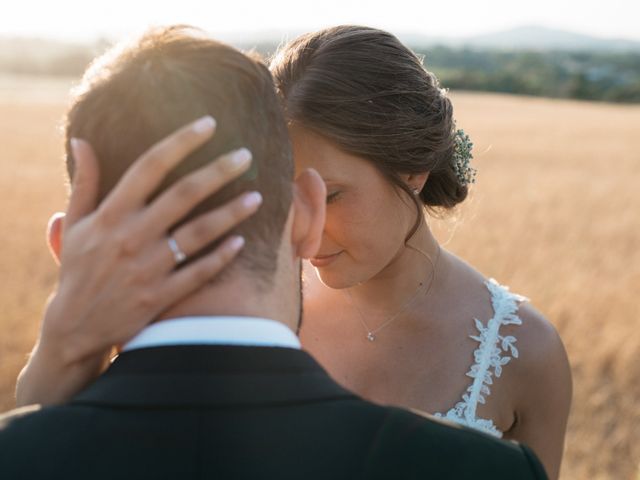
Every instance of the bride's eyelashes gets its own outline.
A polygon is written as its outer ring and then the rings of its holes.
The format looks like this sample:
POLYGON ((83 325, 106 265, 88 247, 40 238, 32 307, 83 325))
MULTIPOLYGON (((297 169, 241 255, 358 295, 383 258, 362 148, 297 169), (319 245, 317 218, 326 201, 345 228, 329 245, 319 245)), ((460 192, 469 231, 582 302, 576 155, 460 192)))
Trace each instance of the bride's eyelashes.
POLYGON ((340 191, 334 191, 336 192, 329 193, 326 197, 326 203, 329 204, 335 202, 339 197, 341 193, 340 191))

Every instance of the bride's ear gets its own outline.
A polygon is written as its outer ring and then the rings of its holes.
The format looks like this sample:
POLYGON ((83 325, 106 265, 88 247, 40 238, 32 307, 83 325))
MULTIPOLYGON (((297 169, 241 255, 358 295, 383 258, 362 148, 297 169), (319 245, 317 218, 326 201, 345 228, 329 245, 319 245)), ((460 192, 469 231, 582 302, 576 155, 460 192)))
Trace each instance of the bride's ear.
POLYGON ((57 212, 50 217, 47 228, 47 242, 51 253, 56 263, 60 264, 60 260, 62 241, 63 224, 65 217, 65 213, 57 212))
POLYGON ((293 246, 295 255, 300 258, 310 258, 316 255, 320 247, 325 220, 326 202, 326 189, 325 184, 320 175, 314 169, 306 169, 299 174, 295 180, 293 190, 293 222, 291 234, 291 242, 293 246))
POLYGON ((423 172, 425 173, 407 174, 401 175, 401 178, 404 182, 412 191, 416 191, 421 192, 423 189, 427 181, 429 176, 429 172, 423 172))

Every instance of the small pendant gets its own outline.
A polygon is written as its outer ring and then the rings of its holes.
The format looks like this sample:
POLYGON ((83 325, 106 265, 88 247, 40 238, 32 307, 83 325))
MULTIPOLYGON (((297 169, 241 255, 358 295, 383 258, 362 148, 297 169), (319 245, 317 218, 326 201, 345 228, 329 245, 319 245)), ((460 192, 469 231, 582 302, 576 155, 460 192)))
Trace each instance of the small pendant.
POLYGON ((369 332, 367 335, 367 339, 372 342, 376 339, 375 335, 373 334, 375 333, 369 332))

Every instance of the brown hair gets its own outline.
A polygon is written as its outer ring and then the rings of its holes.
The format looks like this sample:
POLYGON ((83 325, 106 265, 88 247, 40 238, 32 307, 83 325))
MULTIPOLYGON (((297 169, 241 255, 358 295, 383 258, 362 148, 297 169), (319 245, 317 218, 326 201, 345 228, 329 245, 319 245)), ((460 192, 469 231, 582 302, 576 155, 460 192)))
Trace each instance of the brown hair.
MULTIPOLYGON (((104 198, 135 159, 152 145, 185 124, 209 113, 217 120, 217 129, 212 139, 182 162, 164 181, 156 195, 183 176, 210 162, 223 153, 242 147, 248 148, 254 155, 251 170, 221 191, 205 200, 173 228, 249 189, 258 190, 263 194, 264 202, 258 212, 234 231, 244 236, 247 242, 238 259, 257 273, 269 274, 276 270, 276 256, 292 198, 293 161, 286 125, 270 73, 264 64, 231 47, 206 37, 203 32, 188 26, 173 26, 151 29, 135 42, 117 47, 95 61, 85 74, 67 115, 66 124, 67 167, 71 177, 74 168, 69 141, 72 137, 83 138, 91 143, 100 161, 100 199, 104 198)), ((190 260, 209 252, 219 243, 215 242, 190 260)))
MULTIPOLYGON (((431 210, 452 208, 467 197, 468 187, 460 183, 451 163, 455 142, 455 127, 451 102, 433 74, 425 70, 420 59, 390 33, 372 28, 348 25, 330 28, 301 36, 284 46, 275 56, 270 66, 288 120, 310 129, 330 140, 345 152, 360 156, 373 162, 385 177, 412 198, 420 211, 420 204, 399 175, 430 172, 419 198, 431 210)), ((414 233, 419 224, 419 218, 409 236, 414 233)))

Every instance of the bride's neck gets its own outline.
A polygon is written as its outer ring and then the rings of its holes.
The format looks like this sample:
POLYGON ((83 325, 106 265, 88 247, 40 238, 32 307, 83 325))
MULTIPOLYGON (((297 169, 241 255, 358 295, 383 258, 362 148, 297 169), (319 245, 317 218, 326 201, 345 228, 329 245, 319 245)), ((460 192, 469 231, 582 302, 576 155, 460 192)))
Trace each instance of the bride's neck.
POLYGON ((416 294, 421 290, 432 289, 434 285, 428 286, 432 281, 437 283, 437 276, 434 277, 434 267, 438 268, 437 263, 440 252, 440 246, 428 226, 424 218, 418 229, 405 246, 401 248, 396 256, 383 270, 367 281, 363 283, 350 288, 346 292, 357 305, 366 306, 375 306, 375 310, 382 312, 393 312, 400 308, 416 294))

